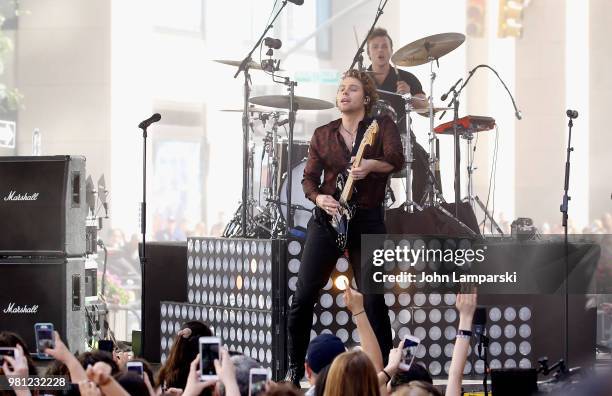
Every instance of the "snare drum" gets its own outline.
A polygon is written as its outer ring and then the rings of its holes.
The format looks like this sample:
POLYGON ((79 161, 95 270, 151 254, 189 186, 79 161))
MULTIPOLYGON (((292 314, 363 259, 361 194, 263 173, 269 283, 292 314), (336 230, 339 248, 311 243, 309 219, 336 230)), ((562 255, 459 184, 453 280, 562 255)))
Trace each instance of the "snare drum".
MULTIPOLYGON (((308 222, 312 216, 312 211, 315 207, 314 203, 306 198, 303 191, 301 183, 306 163, 305 159, 292 168, 292 186, 291 193, 292 205, 295 209, 293 219, 293 226, 306 228, 308 222)), ((280 194, 281 208, 281 212, 283 220, 287 221, 287 194, 288 184, 287 175, 284 175, 282 181, 280 194)))

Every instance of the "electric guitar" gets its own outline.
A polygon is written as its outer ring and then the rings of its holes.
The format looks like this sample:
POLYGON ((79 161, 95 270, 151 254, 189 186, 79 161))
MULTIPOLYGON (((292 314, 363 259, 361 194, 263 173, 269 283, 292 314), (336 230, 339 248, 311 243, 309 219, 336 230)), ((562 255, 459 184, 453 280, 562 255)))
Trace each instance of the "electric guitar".
MULTIPOLYGON (((335 237, 335 242, 338 248, 342 251, 346 248, 348 236, 349 223, 356 210, 356 205, 352 199, 353 193, 355 192, 353 176, 346 171, 338 174, 336 182, 336 191, 332 196, 340 203, 340 207, 335 215, 328 215, 328 227, 335 237)), ((379 129, 376 119, 375 118, 365 132, 354 160, 352 167, 359 167, 363 159, 364 151, 367 146, 372 145, 379 129)))

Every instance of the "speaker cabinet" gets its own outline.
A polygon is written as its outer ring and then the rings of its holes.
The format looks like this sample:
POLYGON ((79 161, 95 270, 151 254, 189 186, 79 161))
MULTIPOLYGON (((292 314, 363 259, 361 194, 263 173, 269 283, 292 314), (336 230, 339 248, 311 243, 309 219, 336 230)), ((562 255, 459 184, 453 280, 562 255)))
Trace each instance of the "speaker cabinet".
POLYGON ((32 353, 36 349, 34 330, 34 324, 40 322, 47 322, 52 323, 72 352, 84 350, 86 340, 85 305, 85 281, 84 258, 55 258, 38 260, 22 259, 8 259, 0 260, 0 279, 2 280, 0 288, 0 330, 16 332, 25 340, 32 353))
POLYGON ((80 156, 44 156, 36 157, 18 156, 16 157, 0 157, 0 222, 2 229, 0 236, 0 256, 81 256, 85 254, 85 222, 87 212, 85 198, 85 158, 80 156))
MULTIPOLYGON (((144 311, 146 322, 144 332, 144 357, 151 362, 160 362, 160 335, 159 331, 160 325, 160 301, 187 301, 187 242, 148 242, 146 246, 147 260, 144 283, 144 300, 145 304, 144 311)), ((139 251, 142 252, 142 244, 139 244, 139 251)))

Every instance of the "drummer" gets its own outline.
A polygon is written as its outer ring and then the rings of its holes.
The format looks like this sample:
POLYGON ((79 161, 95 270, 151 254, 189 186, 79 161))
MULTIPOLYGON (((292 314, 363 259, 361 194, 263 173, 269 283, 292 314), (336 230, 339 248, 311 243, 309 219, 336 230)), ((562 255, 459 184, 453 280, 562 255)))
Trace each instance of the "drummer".
MULTIPOLYGON (((402 70, 394 68, 389 62, 393 52, 393 42, 386 29, 377 26, 368 37, 367 42, 367 53, 371 61, 371 66, 367 69, 374 72, 373 77, 378 89, 401 94, 410 94, 414 97, 425 100, 413 100, 411 105, 415 108, 427 108, 427 103, 426 96, 422 88, 420 81, 412 73, 402 70)), ((421 145, 416 140, 412 132, 413 151, 414 161, 412 165, 413 176, 412 185, 413 200, 418 203, 422 203, 425 194, 427 179, 428 155, 421 145)), ((405 130, 400 123, 398 127, 405 130)))
POLYGON ((371 61, 371 66, 367 69, 374 72, 373 76, 378 89, 380 89, 401 94, 410 94, 414 97, 425 100, 414 100, 412 104, 414 108, 426 108, 427 104, 426 97, 421 84, 415 75, 407 71, 394 68, 389 62, 393 53, 393 42, 386 29, 378 27, 373 29, 367 40, 367 53, 371 61))

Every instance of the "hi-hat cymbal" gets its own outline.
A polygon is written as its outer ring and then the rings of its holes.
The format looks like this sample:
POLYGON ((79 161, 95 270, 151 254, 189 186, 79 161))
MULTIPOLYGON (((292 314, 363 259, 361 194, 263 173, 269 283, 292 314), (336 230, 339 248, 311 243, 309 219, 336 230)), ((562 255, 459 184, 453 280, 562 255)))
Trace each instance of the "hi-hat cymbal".
MULTIPOLYGON (((266 113, 279 112, 272 109, 260 107, 254 105, 250 105, 248 111, 250 113, 266 113)), ((223 109, 219 111, 226 112, 231 112, 242 113, 244 109, 240 108, 240 109, 236 108, 234 109, 223 109)), ((286 112, 282 111, 281 114, 286 114, 286 112)))
MULTIPOLYGON (((430 109, 429 106, 425 108, 415 108, 411 109, 411 111, 428 118, 430 113, 430 109)), ((434 106, 433 111, 434 115, 435 114, 441 111, 446 111, 451 110, 454 108, 446 107, 438 107, 434 106)))
MULTIPOLYGON (((231 60, 223 59, 213 60, 215 62, 227 65, 238 67, 241 65, 242 61, 231 60)), ((261 64, 257 63, 253 61, 249 61, 249 69, 256 70, 263 70, 261 64)), ((280 69, 276 71, 285 71, 282 69, 280 69)))
POLYGON ((461 45, 465 40, 465 35, 458 33, 442 33, 422 38, 404 46, 394 53, 391 58, 393 63, 400 66, 415 66, 427 63, 433 59, 437 59, 449 53, 461 45))
MULTIPOLYGON (((333 103, 320 99, 297 96, 295 96, 294 99, 295 108, 301 110, 321 110, 330 109, 334 107, 333 103)), ((267 95, 250 98, 250 102, 261 106, 263 106, 278 108, 289 109, 289 95, 267 95)))

